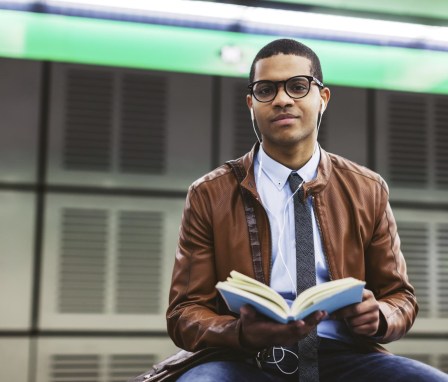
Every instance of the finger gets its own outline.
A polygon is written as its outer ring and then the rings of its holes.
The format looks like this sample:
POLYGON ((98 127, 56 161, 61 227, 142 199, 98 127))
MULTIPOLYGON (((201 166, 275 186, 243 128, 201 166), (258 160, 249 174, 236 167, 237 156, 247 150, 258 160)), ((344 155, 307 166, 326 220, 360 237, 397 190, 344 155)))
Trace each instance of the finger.
POLYGON ((252 321, 256 319, 257 314, 254 308, 251 306, 247 304, 245 305, 243 305, 240 309, 240 316, 242 320, 247 321, 252 321))
POLYGON ((375 299, 369 299, 360 303, 354 304, 346 308, 340 310, 332 314, 331 318, 334 319, 343 320, 354 317, 359 316, 370 313, 374 313, 379 311, 379 305, 375 299))
POLYGON ((289 345, 295 344, 298 341, 306 337, 311 331, 313 327, 306 325, 305 321, 300 320, 289 323, 287 331, 280 331, 276 336, 276 340, 280 341, 284 344, 289 345))
POLYGON ((362 302, 353 304, 338 310, 334 312, 329 317, 334 320, 343 320, 350 317, 362 314, 367 311, 374 310, 376 309, 376 300, 374 296, 373 292, 367 289, 363 289, 362 302))
POLYGON ((354 328, 371 323, 375 325, 379 324, 379 315, 374 313, 367 313, 365 314, 345 319, 345 321, 350 327, 354 328))
POLYGON ((317 324, 323 320, 329 314, 325 311, 316 311, 307 317, 303 320, 299 320, 291 322, 287 324, 288 330, 285 332, 282 331, 281 340, 284 344, 291 345, 304 338, 315 328, 317 324))
POLYGON ((359 335, 372 336, 373 336, 377 333, 378 329, 379 328, 375 325, 370 323, 368 324, 366 324, 351 328, 352 332, 353 332, 359 335))
POLYGON ((293 344, 309 335, 312 330, 316 328, 317 324, 323 319, 328 316, 327 312, 323 311, 317 311, 307 317, 303 320, 299 320, 289 323, 289 331, 283 339, 283 341, 293 344))
POLYGON ((365 289, 363 290, 362 301, 363 301, 374 298, 374 296, 373 292, 367 289, 365 289))
POLYGON ((353 304, 338 310, 334 312, 330 315, 330 318, 334 320, 343 320, 348 317, 355 315, 355 312, 354 307, 358 304, 353 304))
POLYGON ((313 327, 320 323, 322 320, 328 316, 328 313, 325 311, 316 311, 307 317, 303 320, 307 326, 309 326, 313 327))

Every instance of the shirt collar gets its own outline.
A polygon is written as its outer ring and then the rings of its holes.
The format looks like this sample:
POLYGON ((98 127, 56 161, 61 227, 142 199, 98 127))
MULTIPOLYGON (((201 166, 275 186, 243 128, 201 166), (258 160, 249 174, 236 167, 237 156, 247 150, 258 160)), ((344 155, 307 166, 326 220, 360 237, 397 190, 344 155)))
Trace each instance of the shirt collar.
POLYGON ((318 144, 316 143, 314 152, 312 156, 308 162, 301 168, 297 171, 297 172, 305 182, 309 182, 317 177, 318 167, 320 160, 320 148, 318 144))
MULTIPOLYGON (((281 190, 287 182, 292 170, 271 158, 263 149, 261 144, 257 155, 257 159, 262 168, 262 170, 274 185, 277 189, 281 190)), ((303 167, 296 171, 305 182, 308 182, 316 178, 318 166, 320 159, 320 148, 316 142, 316 147, 312 156, 308 162, 303 167)))

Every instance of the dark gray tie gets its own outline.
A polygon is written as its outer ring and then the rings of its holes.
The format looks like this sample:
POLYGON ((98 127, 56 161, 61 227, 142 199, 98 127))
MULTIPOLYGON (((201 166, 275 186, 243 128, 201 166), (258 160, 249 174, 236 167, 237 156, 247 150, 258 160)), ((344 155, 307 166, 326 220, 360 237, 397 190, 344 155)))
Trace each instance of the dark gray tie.
MULTIPOLYGON (((304 197, 303 187, 294 195, 295 228, 296 248, 297 294, 316 284, 316 275, 314 250, 313 231, 311 213, 310 207, 308 202, 304 197)), ((298 342, 299 376, 300 382, 319 382, 318 359, 318 349, 319 341, 317 335, 317 331, 313 330, 307 337, 298 342)), ((302 178, 296 173, 290 173, 289 181, 292 192, 295 192, 302 182, 302 178)))

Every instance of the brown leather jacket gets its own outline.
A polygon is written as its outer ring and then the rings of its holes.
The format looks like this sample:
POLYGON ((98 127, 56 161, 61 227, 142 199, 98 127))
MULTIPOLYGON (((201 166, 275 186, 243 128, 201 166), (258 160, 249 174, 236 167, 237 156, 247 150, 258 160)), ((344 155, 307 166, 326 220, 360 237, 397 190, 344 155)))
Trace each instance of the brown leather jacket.
MULTIPOLYGON (((350 276, 367 282, 365 287, 373 292, 380 305, 380 310, 387 326, 385 334, 378 338, 357 338, 369 348, 380 350, 376 343, 386 343, 400 338, 410 329, 418 310, 413 288, 409 283, 395 220, 388 201, 388 188, 383 179, 376 173, 336 155, 330 154, 321 149, 321 158, 316 179, 304 185, 305 194, 312 196, 315 213, 321 232, 323 247, 331 280, 350 276)), ((167 313, 168 332, 177 346, 187 350, 194 350, 214 346, 244 350, 239 342, 240 320, 228 311, 224 302, 217 294, 215 283, 226 279, 231 271, 235 269, 254 278, 250 242, 241 192, 236 178, 228 165, 223 165, 193 183, 189 190, 182 219, 170 294, 170 303, 167 313)), ((261 203, 255 184, 253 161, 258 145, 240 159, 248 173, 242 184, 254 198, 254 207, 260 239, 265 281, 269 284, 271 257, 271 233, 267 215, 261 203)))

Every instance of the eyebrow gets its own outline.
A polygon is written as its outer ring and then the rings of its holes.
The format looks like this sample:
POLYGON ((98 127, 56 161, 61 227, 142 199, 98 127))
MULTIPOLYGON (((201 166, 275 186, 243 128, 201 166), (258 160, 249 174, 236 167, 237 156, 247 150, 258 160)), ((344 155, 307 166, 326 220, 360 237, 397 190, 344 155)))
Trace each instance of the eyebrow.
POLYGON ((289 80, 291 78, 299 76, 309 76, 314 77, 313 75, 309 74, 298 74, 280 80, 264 79, 259 79, 252 81, 254 82, 265 81, 276 82, 280 82, 289 80))

